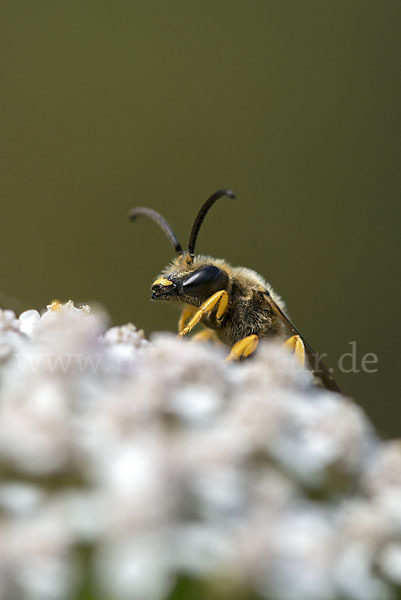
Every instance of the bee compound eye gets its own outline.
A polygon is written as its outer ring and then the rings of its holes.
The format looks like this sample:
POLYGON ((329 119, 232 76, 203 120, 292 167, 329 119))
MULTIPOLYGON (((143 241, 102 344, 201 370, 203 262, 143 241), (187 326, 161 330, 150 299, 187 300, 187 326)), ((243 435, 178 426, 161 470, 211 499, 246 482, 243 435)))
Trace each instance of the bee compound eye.
POLYGON ((219 283, 223 284, 226 280, 227 274, 220 269, 212 265, 207 265, 209 266, 202 267, 189 275, 183 282, 183 289, 185 293, 192 295, 202 293, 207 293, 210 289, 210 287, 219 287, 219 283))

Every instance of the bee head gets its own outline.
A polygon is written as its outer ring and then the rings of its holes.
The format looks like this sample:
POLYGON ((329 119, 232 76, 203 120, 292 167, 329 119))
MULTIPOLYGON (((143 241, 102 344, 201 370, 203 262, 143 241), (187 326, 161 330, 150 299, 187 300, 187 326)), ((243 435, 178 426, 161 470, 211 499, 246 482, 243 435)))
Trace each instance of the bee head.
POLYGON ((215 264, 213 260, 205 257, 199 257, 201 260, 195 260, 192 264, 190 270, 180 268, 179 261, 175 261, 168 267, 164 271, 152 284, 152 300, 177 300, 191 304, 199 305, 206 299, 217 291, 228 288, 227 287, 229 277, 226 271, 215 264))
POLYGON ((193 224, 188 244, 188 251, 184 251, 170 225, 162 215, 152 209, 142 207, 134 208, 130 213, 130 218, 134 219, 139 215, 147 216, 156 222, 162 229, 173 246, 178 255, 173 261, 152 284, 152 300, 178 300, 198 305, 215 292, 227 288, 228 276, 226 271, 213 264, 211 259, 201 258, 195 258, 195 246, 200 228, 207 213, 213 204, 220 198, 224 196, 235 198, 235 194, 230 190, 224 189, 216 192, 203 204, 193 224))

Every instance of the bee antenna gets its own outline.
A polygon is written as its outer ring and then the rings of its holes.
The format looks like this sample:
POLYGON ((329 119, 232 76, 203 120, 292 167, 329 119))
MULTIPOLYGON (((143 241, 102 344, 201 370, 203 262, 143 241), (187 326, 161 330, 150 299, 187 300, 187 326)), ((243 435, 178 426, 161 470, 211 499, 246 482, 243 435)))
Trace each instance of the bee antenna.
POLYGON ((138 215, 142 215, 146 216, 156 222, 163 231, 171 243, 178 254, 182 254, 183 252, 182 247, 172 229, 170 225, 167 221, 161 214, 154 210, 149 208, 143 207, 137 207, 132 209, 129 213, 129 219, 135 220, 138 215))
POLYGON ((227 196, 231 198, 235 198, 235 195, 233 191, 229 189, 223 189, 217 191, 209 197, 206 201, 202 206, 194 222, 190 236, 188 246, 188 251, 191 258, 195 257, 194 256, 195 250, 195 246, 200 228, 203 222, 205 217, 209 210, 216 201, 222 197, 227 196))

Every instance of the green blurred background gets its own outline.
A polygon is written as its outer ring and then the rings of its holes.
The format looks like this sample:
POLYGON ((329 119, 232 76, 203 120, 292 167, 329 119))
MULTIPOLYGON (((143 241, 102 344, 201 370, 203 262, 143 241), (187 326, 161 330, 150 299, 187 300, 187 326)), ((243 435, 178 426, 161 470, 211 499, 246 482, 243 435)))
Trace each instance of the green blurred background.
POLYGON ((358 366, 365 353, 375 353, 379 360, 377 373, 336 373, 339 384, 365 408, 381 432, 392 437, 401 433, 398 369, 400 331, 399 327, 400 101, 399 43, 401 7, 400 1, 335 1, 169 2, 21 0, 2 4, 0 24, 1 97, 0 176, 1 220, 1 268, 0 305, 17 310, 44 306, 53 298, 102 303, 115 324, 132 320, 148 332, 176 327, 177 313, 169 306, 149 303, 149 285, 173 254, 170 245, 154 224, 143 219, 133 226, 126 217, 130 206, 147 205, 164 212, 185 245, 196 212, 208 195, 220 187, 233 187, 238 200, 221 200, 208 217, 199 237, 198 250, 253 268, 266 277, 285 299, 292 319, 315 349, 328 353, 327 363, 335 367, 341 354, 351 351, 349 342, 356 341, 358 366))

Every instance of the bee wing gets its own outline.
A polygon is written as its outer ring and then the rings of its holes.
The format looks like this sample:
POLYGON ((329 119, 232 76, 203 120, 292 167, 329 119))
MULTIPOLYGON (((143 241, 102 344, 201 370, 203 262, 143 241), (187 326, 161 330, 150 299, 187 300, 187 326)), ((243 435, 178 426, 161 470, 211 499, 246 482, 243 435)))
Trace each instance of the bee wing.
POLYGON ((329 370, 325 366, 319 356, 306 341, 303 336, 292 323, 275 301, 271 298, 270 293, 266 290, 264 295, 271 308, 280 318, 285 324, 292 334, 300 337, 305 347, 305 353, 308 359, 310 367, 314 374, 320 381, 323 386, 327 389, 335 392, 342 393, 329 370))

